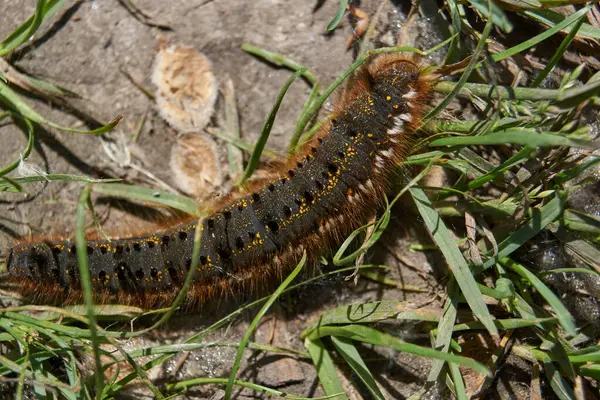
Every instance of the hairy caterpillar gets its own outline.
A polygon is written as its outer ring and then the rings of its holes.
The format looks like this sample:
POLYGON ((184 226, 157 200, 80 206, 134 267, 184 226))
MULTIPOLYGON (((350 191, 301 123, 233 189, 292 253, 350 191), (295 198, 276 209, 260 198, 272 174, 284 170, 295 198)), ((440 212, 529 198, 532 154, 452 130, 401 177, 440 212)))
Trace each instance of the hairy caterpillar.
MULTIPOLYGON (((387 54, 371 59, 352 78, 330 121, 303 148, 301 152, 289 159, 277 177, 247 195, 229 198, 212 206, 213 212, 203 221, 200 257, 196 278, 187 295, 186 308, 198 307, 211 297, 243 291, 280 278, 297 263, 305 250, 313 261, 317 256, 339 244, 349 234, 375 213, 386 193, 395 166, 403 160, 430 96, 434 76, 423 71, 416 63, 401 56, 387 54)), ((87 245, 90 271, 97 302, 129 304, 150 308, 166 305, 173 300, 192 262, 193 235, 197 222, 193 221, 161 232, 137 237, 111 240, 90 240, 87 245)), ((9 280, 17 284, 21 293, 35 303, 70 304, 82 301, 74 243, 67 241, 42 241, 15 246, 11 249, 7 262, 9 280)))

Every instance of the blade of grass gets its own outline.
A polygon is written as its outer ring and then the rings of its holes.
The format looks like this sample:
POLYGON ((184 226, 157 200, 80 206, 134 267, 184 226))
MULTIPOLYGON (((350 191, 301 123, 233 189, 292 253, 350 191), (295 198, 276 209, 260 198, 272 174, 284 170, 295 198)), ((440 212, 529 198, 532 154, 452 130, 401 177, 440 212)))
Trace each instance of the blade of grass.
MULTIPOLYGON (((488 19, 484 28, 483 32, 469 63, 455 86, 440 103, 426 114, 421 122, 421 126, 426 124, 446 108, 449 103, 453 100, 469 78, 486 46, 486 40, 490 33, 493 26, 492 19, 488 19)), ((487 1, 488 9, 488 15, 492 14, 492 8, 493 2, 490 0, 487 1)))
POLYGON ((241 362, 242 357, 251 336, 254 332, 261 320, 274 302, 278 299, 280 295, 302 270, 306 261, 306 253, 304 253, 302 258, 296 267, 284 281, 270 297, 257 314, 248 328, 246 333, 240 342, 232 368, 230 372, 229 380, 225 392, 225 399, 227 400, 231 399, 234 381, 241 362))
MULTIPOLYGON (((544 25, 552 27, 564 21, 567 16, 552 10, 539 10, 529 10, 523 13, 526 16, 544 25)), ((600 29, 599 29, 588 23, 584 22, 577 35, 589 39, 600 40, 600 29)), ((564 31, 571 33, 575 27, 565 26, 564 31)), ((573 0, 568 0, 568 3, 571 4, 573 0)))
MULTIPOLYGON (((499 243, 497 256, 488 260, 480 267, 475 267, 472 274, 477 275, 481 272, 494 265, 498 260, 508 256, 519 248, 545 228, 562 214, 564 205, 560 194, 540 209, 532 209, 533 215, 521 228, 499 243)), ((491 252, 486 255, 491 255, 491 252)))
MULTIPOLYGON (((266 395, 289 399, 302 400, 307 400, 311 399, 320 400, 330 399, 332 396, 313 397, 309 398, 298 396, 268 387, 245 381, 235 380, 234 384, 241 387, 247 388, 266 395)), ((179 390, 186 390, 195 386, 215 384, 226 384, 229 380, 226 378, 197 378, 175 383, 171 383, 167 385, 167 390, 171 391, 171 392, 179 390)))
MULTIPOLYGON (((527 327, 534 326, 538 324, 555 322, 558 320, 555 318, 549 317, 547 318, 540 318, 522 319, 518 318, 499 320, 494 321, 497 327, 502 330, 510 330, 527 327)), ((456 324, 453 329, 454 332, 473 330, 484 329, 486 328, 478 321, 475 321, 466 323, 456 324)))
POLYGON ((6 84, 0 80, 0 102, 4 103, 8 108, 38 124, 50 126, 56 129, 68 132, 84 134, 99 135, 109 132, 119 123, 122 118, 121 114, 107 124, 97 129, 91 130, 82 130, 64 127, 54 123, 46 119, 39 114, 23 100, 6 84))
POLYGON ((28 119, 23 119, 27 129, 28 141, 27 147, 24 152, 20 154, 20 158, 4 169, 0 170, 0 177, 1 177, 18 168, 21 164, 30 154, 34 144, 34 127, 28 119))
POLYGON ((318 82, 318 78, 303 65, 284 56, 253 45, 248 43, 243 43, 241 49, 248 53, 261 58, 279 67, 284 67, 296 72, 302 70, 301 76, 311 83, 314 87, 318 82))
POLYGON ((385 400, 385 398, 379 389, 371 373, 358 352, 352 341, 344 337, 331 336, 331 340, 338 353, 339 353, 350 366, 355 373, 365 385, 373 397, 374 399, 385 400))
POLYGON ((531 87, 537 88, 542 82, 551 72, 558 63, 575 37, 582 25, 584 20, 585 15, 583 15, 577 20, 576 20, 565 39, 561 43, 559 47, 550 60, 546 66, 533 81, 530 86, 531 87))
POLYGON ((343 400, 348 400, 348 398, 344 391, 342 384, 337 374, 336 369, 330 354, 321 340, 317 338, 313 339, 306 337, 304 343, 304 344, 310 355, 317 371, 317 375, 322 386, 326 394, 330 396, 337 395, 336 399, 343 400))
POLYGON ((454 393, 457 400, 467 400, 466 390, 464 384, 463 378, 459 368, 457 364, 449 362, 449 369, 452 380, 454 387, 454 393))
POLYGON ((318 328, 308 337, 312 340, 328 336, 334 336, 347 338, 351 340, 367 343, 379 346, 391 348, 395 350, 434 359, 455 362, 460 365, 466 366, 478 372, 487 376, 491 376, 489 370, 481 364, 471 359, 444 352, 439 351, 429 348, 408 343, 400 339, 388 334, 366 326, 358 325, 347 325, 343 326, 326 326, 318 328))
POLYGON ((512 32, 513 26, 510 22, 507 16, 504 12, 499 6, 494 3, 490 6, 487 1, 481 0, 467 0, 481 15, 487 19, 491 19, 492 22, 506 33, 512 32))
MULTIPOLYGON (((600 84, 598 80, 573 89, 565 90, 546 89, 522 87, 517 87, 472 83, 465 83, 456 96, 460 97, 469 98, 473 95, 490 100, 508 99, 513 100, 550 101, 555 102, 562 106, 571 106, 582 99, 587 99, 600 91, 600 84)), ((458 83, 446 81, 441 81, 434 87, 434 91, 441 93, 451 93, 458 83)))
POLYGON ((38 175, 19 178, 5 178, 7 177, 0 178, 0 192, 21 192, 19 186, 24 183, 59 181, 77 181, 91 183, 111 183, 120 181, 120 179, 93 179, 88 177, 66 174, 48 174, 46 175, 38 175))
POLYGON ((11 51, 27 41, 33 36, 43 21, 52 15, 64 2, 64 0, 37 0, 35 13, 26 22, 21 25, 0 43, 0 58, 6 55, 11 51))
MULTIPOLYGON (((407 311, 414 311, 418 313, 420 309, 414 310, 414 303, 391 301, 378 301, 374 302, 360 303, 340 306, 327 311, 320 315, 316 321, 303 330, 300 336, 303 338, 310 335, 312 331, 320 326, 339 324, 355 324, 372 323, 390 319, 395 319, 403 313, 407 311)), ((423 320, 427 321, 431 321, 431 315, 424 313, 423 320)), ((425 311, 431 311, 426 308, 425 311)))
POLYGON ((85 236, 86 222, 86 207, 91 191, 91 184, 87 183, 81 193, 77 209, 76 218, 75 244, 82 292, 89 322, 88 326, 91 334, 91 339, 93 350, 95 366, 95 372, 94 377, 96 389, 96 398, 100 400, 104 384, 104 377, 101 360, 101 355, 96 324, 96 317, 94 311, 94 301, 92 289, 91 276, 88 263, 87 244, 85 236))
POLYGON ((245 171, 242 177, 238 183, 238 186, 244 186, 247 181, 256 169, 258 166, 262 152, 265 146, 271 131, 276 116, 282 101, 288 89, 295 80, 307 70, 303 68, 294 73, 286 82, 282 88, 270 113, 264 125, 259 138, 256 144, 245 171))
POLYGON ((468 265, 463 256, 442 220, 433 207, 430 201, 421 189, 411 188, 409 190, 418 209, 427 227, 440 249, 453 273, 460 288, 472 311, 492 335, 497 336, 498 332, 492 320, 486 305, 472 273, 469 269, 468 265))
POLYGON ((572 24, 587 13, 591 8, 593 4, 589 4, 575 13, 566 18, 562 21, 542 33, 522 42, 519 44, 504 51, 494 54, 489 57, 492 62, 497 62, 503 60, 521 52, 534 46, 554 35, 572 24))
POLYGON ((183 211, 191 215, 199 216, 201 213, 197 202, 193 199, 185 196, 163 191, 132 185, 116 183, 102 183, 93 185, 93 191, 99 193, 110 196, 123 198, 164 205, 168 206, 175 209, 183 211))
POLYGON ((339 3, 338 9, 335 16, 334 17, 329 23, 326 28, 326 31, 329 32, 333 31, 335 29, 342 19, 346 10, 348 4, 348 0, 340 0, 339 3))
POLYGON ((576 398, 573 389, 567 380, 563 378, 559 370, 555 366, 552 362, 548 361, 543 362, 544 367, 544 371, 549 382, 551 387, 556 395, 560 400, 571 400, 576 398))
POLYGON ((569 138, 560 134, 552 132, 538 132, 534 130, 524 129, 511 129, 481 136, 465 136, 441 138, 433 140, 429 145, 433 147, 440 146, 458 146, 481 145, 496 145, 512 143, 534 148, 539 147, 564 146, 594 150, 600 148, 600 144, 593 141, 589 141, 569 138))
POLYGON ((501 265, 516 273, 530 283, 537 291, 548 303, 552 308, 556 314, 559 322, 568 335, 573 336, 577 335, 577 331, 574 320, 569 312, 560 300, 538 277, 523 266, 507 257, 505 257, 499 260, 501 265))
POLYGON ((449 45, 448 50, 445 57, 444 64, 445 65, 449 64, 457 60, 458 54, 458 49, 460 42, 460 35, 462 28, 462 19, 460 16, 456 2, 453 0, 449 0, 445 3, 451 18, 450 32, 456 35, 449 45))
POLYGON ((575 166, 566 170, 559 172, 552 180, 557 184, 562 184, 581 175, 584 171, 593 166, 600 163, 600 157, 591 157, 588 159, 581 163, 579 163, 575 166))
MULTIPOLYGON (((234 138, 225 133, 215 130, 210 127, 205 129, 205 132, 215 137, 235 146, 240 149, 246 151, 250 153, 254 150, 254 146, 240 139, 234 138)), ((262 155, 269 158, 274 159, 280 158, 279 154, 273 151, 264 148, 262 155)))
MULTIPOLYGON (((447 298, 444 305, 443 314, 439 321, 435 335, 434 349, 447 353, 449 351, 452 339, 452 334, 457 315, 459 292, 455 279, 451 278, 447 286, 447 298)), ((444 364, 444 360, 432 360, 432 365, 427 378, 428 385, 432 385, 439 380, 444 364)))

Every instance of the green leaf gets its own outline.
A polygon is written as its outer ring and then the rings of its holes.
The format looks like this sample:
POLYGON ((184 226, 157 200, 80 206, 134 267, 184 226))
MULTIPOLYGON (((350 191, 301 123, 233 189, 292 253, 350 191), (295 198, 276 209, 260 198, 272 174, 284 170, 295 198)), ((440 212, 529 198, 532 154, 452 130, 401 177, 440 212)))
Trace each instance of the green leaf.
POLYGON ((198 216, 201 215, 201 210, 199 210, 198 204, 194 199, 181 195, 179 195, 164 191, 132 185, 116 183, 109 184, 97 184, 93 186, 93 192, 100 193, 110 196, 118 197, 157 204, 165 205, 192 215, 198 216))
POLYGON ((329 32, 333 31, 337 26, 340 22, 347 8, 348 2, 348 0, 340 0, 337 12, 333 19, 331 20, 327 26, 326 31, 329 32))
MULTIPOLYGON (((492 1, 491 8, 491 17, 493 24, 501 28, 505 33, 509 33, 513 31, 513 26, 510 22, 507 16, 501 8, 492 1)), ((469 3, 486 18, 490 18, 490 10, 487 1, 483 0, 468 0, 469 3)))
MULTIPOLYGON (((563 213, 563 203, 561 197, 557 195, 554 199, 540 209, 532 209, 533 215, 522 227, 498 244, 498 253, 496 258, 492 258, 484 262, 483 266, 474 268, 474 274, 476 275, 482 271, 494 265, 497 260, 508 256, 511 254, 557 219, 563 213)), ((488 256, 492 254, 490 252, 488 256)))
POLYGON ((0 80, 0 102, 5 104, 7 108, 12 110, 24 117, 36 123, 49 126, 66 132, 86 134, 99 135, 109 132, 119 123, 122 118, 121 114, 107 124, 97 129, 91 130, 83 130, 68 128, 54 123, 46 119, 38 113, 23 100, 5 83, 0 80))
MULTIPOLYGON (((447 286, 447 291, 448 295, 445 302, 444 307, 443 314, 439 321, 435 335, 434 348, 437 350, 448 353, 449 351, 452 339, 453 328, 455 325, 457 314, 459 291, 454 278, 451 278, 447 286)), ((437 359, 432 362, 431 369, 426 380, 429 384, 433 384, 438 381, 444 365, 444 361, 437 359)))
POLYGON ((385 398, 379 389, 371 373, 358 352, 352 341, 346 338, 342 337, 331 336, 331 340, 337 351, 350 366, 365 385, 374 398, 377 399, 384 400, 385 398))
POLYGON ((75 181, 93 183, 111 183, 120 181, 120 179, 93 179, 88 177, 68 174, 49 174, 45 175, 30 176, 19 178, 5 178, 7 177, 0 178, 0 192, 4 191, 7 192, 20 192, 20 185, 26 183, 57 181, 75 181))
POLYGON ((282 88, 277 98, 261 131, 260 137, 256 143, 244 174, 240 180, 237 186, 243 186, 251 176, 258 166, 263 151, 274 123, 274 121, 280 106, 287 91, 293 82, 300 76, 306 72, 306 68, 301 68, 292 75, 286 82, 282 88))
MULTIPOLYGON (((590 4, 556 24, 542 33, 522 42, 515 46, 503 51, 490 56, 491 61, 496 62, 503 60, 534 46, 547 39, 569 26, 584 15, 591 9, 592 5, 590 4)), ((525 12, 527 15, 529 12, 525 12)))
MULTIPOLYGON (((536 21, 548 26, 553 27, 563 22, 568 17, 553 10, 528 10, 523 14, 536 21)), ((592 25, 584 22, 578 32, 578 36, 596 40, 600 39, 600 30, 592 25)), ((567 32, 571 32, 573 28, 569 26, 564 28, 567 32)))
POLYGON ((421 189, 412 188, 409 190, 426 225, 440 249, 453 273, 460 288, 472 311, 492 335, 497 335, 498 332, 492 320, 482 295, 463 255, 442 220, 433 207, 430 201, 421 189))
POLYGON ((460 365, 468 367, 486 376, 491 376, 491 372, 483 365, 471 359, 455 355, 408 343, 400 339, 388 334, 366 326, 358 325, 346 325, 344 326, 326 326, 317 328, 309 337, 311 341, 326 336, 331 336, 342 337, 357 341, 390 348, 399 351, 417 355, 424 357, 454 362, 460 365))
POLYGON ((335 399, 348 400, 348 397, 344 394, 344 390, 341 382, 337 374, 333 360, 323 343, 319 338, 312 339, 308 337, 303 342, 311 357, 321 384, 326 394, 331 396, 336 395, 340 395, 335 399))
POLYGON ((28 40, 33 36, 43 21, 52 15, 64 2, 64 0, 37 0, 35 13, 26 22, 21 25, 0 43, 0 57, 2 57, 28 40))
POLYGON ((401 316, 409 316, 411 320, 433 321, 437 321, 440 313, 433 309, 423 308, 414 310, 414 304, 409 302, 385 301, 379 301, 377 302, 372 302, 344 305, 325 312, 314 322, 302 332, 301 337, 305 337, 320 326, 336 324, 344 324, 371 323, 389 319, 408 319, 401 316))
POLYGON ((440 146, 457 146, 480 145, 498 145, 512 143, 534 148, 538 147, 565 146, 588 149, 596 149, 600 148, 600 144, 593 141, 587 141, 576 139, 572 139, 557 133, 549 132, 539 132, 529 129, 510 129, 504 131, 496 132, 491 134, 479 136, 463 136, 443 138, 433 140, 429 145, 433 147, 440 146))
POLYGON ((523 266, 506 257, 501 259, 500 263, 507 268, 515 272, 530 283, 549 304, 557 315, 558 320, 561 325, 570 336, 574 336, 577 334, 574 319, 560 300, 538 277, 523 266))

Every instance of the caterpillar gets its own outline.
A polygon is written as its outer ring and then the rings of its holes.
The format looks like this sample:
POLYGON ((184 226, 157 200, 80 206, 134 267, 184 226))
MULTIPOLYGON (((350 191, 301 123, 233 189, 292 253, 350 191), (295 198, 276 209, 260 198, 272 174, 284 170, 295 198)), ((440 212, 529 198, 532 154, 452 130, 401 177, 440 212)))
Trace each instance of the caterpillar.
MULTIPOLYGON (((201 224, 202 236, 196 277, 188 292, 183 309, 199 308, 211 298, 243 292, 281 279, 300 259, 305 251, 311 261, 338 245, 355 229, 364 224, 382 205, 396 167, 405 157, 429 102, 436 75, 426 72, 417 62, 396 54, 385 54, 369 59, 349 81, 329 120, 301 150, 285 162, 282 169, 263 185, 252 188, 245 194, 232 195, 211 205, 211 211, 201 224)), ((168 305, 175 297, 192 263, 193 237, 198 221, 191 220, 160 232, 127 238, 87 241, 88 260, 96 302, 136 305, 147 309, 168 305)), ((7 260, 8 278, 23 296, 33 303, 67 305, 82 301, 74 243, 67 240, 47 241, 19 244, 10 250, 7 260)))

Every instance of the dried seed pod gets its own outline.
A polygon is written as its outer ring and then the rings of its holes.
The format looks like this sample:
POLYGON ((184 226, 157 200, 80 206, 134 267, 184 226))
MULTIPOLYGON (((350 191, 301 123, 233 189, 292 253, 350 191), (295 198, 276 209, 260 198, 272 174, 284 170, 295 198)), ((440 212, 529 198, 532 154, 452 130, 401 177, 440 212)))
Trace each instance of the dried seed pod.
POLYGON ((175 45, 162 45, 156 57, 152 79, 157 88, 156 95, 157 108, 164 119, 171 125, 180 132, 198 131, 205 127, 213 113, 218 91, 217 83, 211 68, 211 63, 204 55, 193 48, 175 45))
POLYGON ((220 163, 218 150, 215 141, 206 135, 197 133, 187 133, 178 138, 177 143, 173 146, 171 156, 170 165, 173 172, 177 187, 186 193, 200 199, 205 199, 210 195, 221 188, 223 181, 223 176, 220 163))

